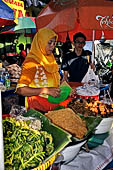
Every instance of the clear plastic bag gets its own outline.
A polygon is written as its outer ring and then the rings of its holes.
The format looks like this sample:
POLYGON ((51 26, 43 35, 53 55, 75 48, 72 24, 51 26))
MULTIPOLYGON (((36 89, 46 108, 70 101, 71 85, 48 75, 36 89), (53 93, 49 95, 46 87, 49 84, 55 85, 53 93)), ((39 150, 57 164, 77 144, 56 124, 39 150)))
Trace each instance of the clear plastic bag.
POLYGON ((9 112, 10 116, 15 117, 20 115, 24 115, 27 111, 25 107, 23 106, 18 105, 14 105, 11 107, 10 114, 9 112))
POLYGON ((96 75, 94 71, 92 70, 94 69, 91 69, 90 65, 89 68, 86 74, 82 80, 82 83, 90 83, 88 84, 92 83, 96 84, 94 85, 99 84, 99 79, 98 75, 96 75))

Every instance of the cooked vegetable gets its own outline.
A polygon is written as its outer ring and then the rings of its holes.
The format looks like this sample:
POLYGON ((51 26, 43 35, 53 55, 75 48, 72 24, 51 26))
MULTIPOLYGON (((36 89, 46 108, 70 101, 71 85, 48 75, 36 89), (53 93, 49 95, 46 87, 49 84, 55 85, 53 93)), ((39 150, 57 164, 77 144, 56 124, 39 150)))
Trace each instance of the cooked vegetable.
POLYGON ((40 165, 45 159, 48 156, 52 153, 54 149, 53 140, 52 136, 45 131, 41 131, 35 130, 29 127, 25 121, 16 121, 15 118, 8 118, 8 117, 3 120, 3 126, 4 144, 5 164, 5 170, 13 170, 11 169, 18 170, 28 170, 36 167, 40 165))

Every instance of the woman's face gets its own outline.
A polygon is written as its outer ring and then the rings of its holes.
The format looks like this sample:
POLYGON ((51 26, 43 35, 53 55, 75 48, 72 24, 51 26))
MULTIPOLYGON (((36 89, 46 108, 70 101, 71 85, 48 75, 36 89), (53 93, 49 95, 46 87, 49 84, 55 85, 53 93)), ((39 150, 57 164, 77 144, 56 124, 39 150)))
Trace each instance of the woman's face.
POLYGON ((52 53, 55 47, 56 43, 56 37, 54 37, 49 40, 47 45, 46 46, 45 51, 46 49, 46 54, 49 55, 52 53))

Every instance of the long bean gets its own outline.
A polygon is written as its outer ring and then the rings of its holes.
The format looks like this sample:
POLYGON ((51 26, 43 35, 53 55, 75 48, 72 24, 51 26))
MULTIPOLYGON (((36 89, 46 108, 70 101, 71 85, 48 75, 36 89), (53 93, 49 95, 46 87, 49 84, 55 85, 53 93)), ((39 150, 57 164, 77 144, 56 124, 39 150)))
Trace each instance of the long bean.
POLYGON ((4 138, 4 142, 5 162, 5 168, 6 170, 10 170, 11 168, 15 170, 25 170, 34 168, 40 165, 44 160, 44 159, 52 153, 54 149, 53 140, 52 136, 45 131, 39 131, 35 130, 28 126, 26 122, 20 121, 16 121, 15 118, 7 118, 3 120, 3 126, 4 138))

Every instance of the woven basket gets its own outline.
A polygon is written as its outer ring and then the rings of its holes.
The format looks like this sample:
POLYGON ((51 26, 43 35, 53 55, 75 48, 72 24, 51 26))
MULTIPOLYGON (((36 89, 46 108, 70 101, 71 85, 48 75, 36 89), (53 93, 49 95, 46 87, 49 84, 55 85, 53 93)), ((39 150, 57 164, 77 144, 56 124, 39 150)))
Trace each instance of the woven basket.
POLYGON ((31 170, 45 170, 55 161, 56 157, 56 155, 55 155, 48 160, 48 161, 37 167, 31 170))

